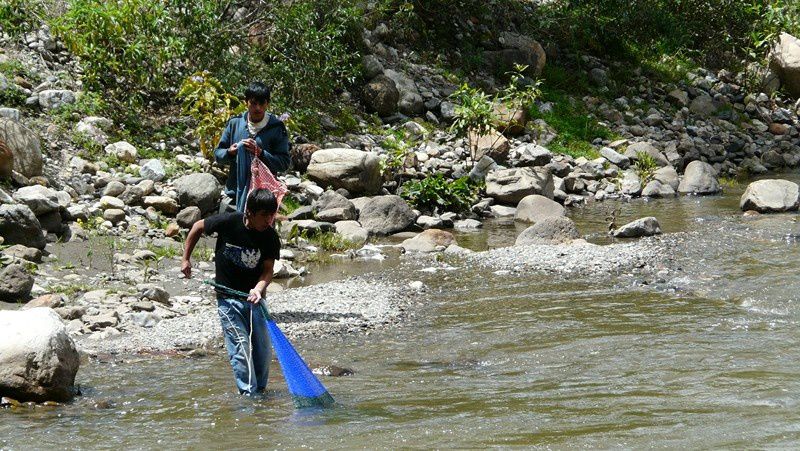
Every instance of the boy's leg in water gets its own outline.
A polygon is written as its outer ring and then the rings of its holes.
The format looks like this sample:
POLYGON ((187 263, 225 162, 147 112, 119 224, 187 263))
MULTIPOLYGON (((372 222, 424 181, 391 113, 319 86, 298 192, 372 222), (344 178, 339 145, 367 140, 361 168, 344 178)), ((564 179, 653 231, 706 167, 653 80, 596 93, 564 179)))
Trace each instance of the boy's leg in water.
POLYGON ((264 391, 267 385, 271 355, 271 346, 266 324, 265 319, 257 305, 254 305, 252 336, 252 342, 254 369, 257 379, 256 392, 260 393, 264 391))
MULTIPOLYGON (((218 298, 218 311, 223 331, 225 344, 233 371, 239 393, 251 395, 256 393, 257 384, 258 380, 250 344, 251 304, 233 299, 223 298, 218 298)), ((253 324, 258 321, 255 314, 252 318, 253 324)), ((254 335, 252 339, 255 344, 256 337, 254 335)))

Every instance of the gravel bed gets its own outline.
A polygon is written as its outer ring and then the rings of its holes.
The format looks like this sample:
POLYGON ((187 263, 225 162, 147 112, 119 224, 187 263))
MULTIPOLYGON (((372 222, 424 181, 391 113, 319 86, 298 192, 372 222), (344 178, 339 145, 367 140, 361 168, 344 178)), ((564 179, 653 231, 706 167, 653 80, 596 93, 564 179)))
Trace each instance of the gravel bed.
MULTIPOLYGON (((358 333, 398 323, 410 315, 409 308, 412 302, 409 290, 382 276, 363 276, 267 294, 270 311, 285 334, 291 339, 302 337, 321 337, 353 333, 358 333)), ((214 301, 209 296, 193 313, 163 320, 151 328, 131 326, 120 335, 83 337, 78 340, 79 349, 89 354, 112 353, 160 352, 178 350, 209 349, 221 346, 221 330, 214 301)))
POLYGON ((669 248, 659 236, 628 242, 605 245, 597 245, 581 241, 570 244, 546 245, 521 245, 494 249, 468 255, 467 260, 488 269, 513 272, 528 271, 573 275, 588 275, 617 273, 634 269, 658 268, 662 266, 669 248))

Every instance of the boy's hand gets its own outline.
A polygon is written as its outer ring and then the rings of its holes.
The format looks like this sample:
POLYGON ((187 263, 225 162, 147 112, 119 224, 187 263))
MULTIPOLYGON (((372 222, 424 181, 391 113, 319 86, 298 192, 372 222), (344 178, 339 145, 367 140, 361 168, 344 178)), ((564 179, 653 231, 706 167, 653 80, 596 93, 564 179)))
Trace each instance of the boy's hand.
POLYGON ((234 155, 237 153, 238 149, 238 144, 234 144, 229 147, 228 151, 227 151, 229 155, 234 155))
POLYGON ((261 290, 257 289, 258 288, 254 288, 249 291, 248 299, 247 297, 248 302, 250 302, 254 304, 258 303, 261 299, 261 290))
POLYGON ((184 274, 187 279, 192 277, 191 276, 191 270, 192 268, 190 260, 186 259, 182 260, 181 268, 181 272, 184 274))

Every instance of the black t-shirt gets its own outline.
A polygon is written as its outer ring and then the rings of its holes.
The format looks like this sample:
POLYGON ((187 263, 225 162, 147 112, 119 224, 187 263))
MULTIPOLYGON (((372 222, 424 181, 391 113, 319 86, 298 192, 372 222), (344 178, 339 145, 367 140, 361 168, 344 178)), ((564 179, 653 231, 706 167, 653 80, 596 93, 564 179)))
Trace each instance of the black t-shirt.
POLYGON ((243 219, 243 214, 238 212, 215 215, 205 219, 205 234, 218 233, 215 250, 215 263, 216 275, 215 279, 217 283, 236 290, 247 292, 255 287, 262 272, 264 260, 278 260, 280 252, 280 240, 274 228, 270 227, 262 232, 246 228, 243 219))

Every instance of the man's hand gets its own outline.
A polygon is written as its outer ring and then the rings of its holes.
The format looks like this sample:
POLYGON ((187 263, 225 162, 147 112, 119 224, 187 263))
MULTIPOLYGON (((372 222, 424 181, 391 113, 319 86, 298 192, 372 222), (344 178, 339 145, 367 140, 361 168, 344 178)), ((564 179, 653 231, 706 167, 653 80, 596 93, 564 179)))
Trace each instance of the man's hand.
POLYGON ((261 300, 262 296, 262 291, 257 288, 254 288, 249 291, 247 301, 256 304, 261 300))
POLYGON ((235 155, 237 152, 238 144, 232 144, 227 151, 228 154, 231 155, 235 155))
POLYGON ((249 138, 242 141, 243 145, 245 146, 246 150, 255 156, 258 156, 261 152, 261 150, 257 143, 254 139, 250 138, 249 138))
POLYGON ((191 278, 191 271, 192 270, 191 261, 188 259, 183 259, 182 261, 181 268, 181 272, 185 275, 186 279, 191 278))

